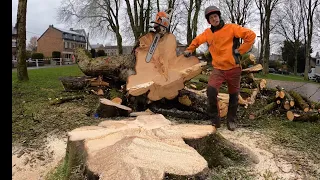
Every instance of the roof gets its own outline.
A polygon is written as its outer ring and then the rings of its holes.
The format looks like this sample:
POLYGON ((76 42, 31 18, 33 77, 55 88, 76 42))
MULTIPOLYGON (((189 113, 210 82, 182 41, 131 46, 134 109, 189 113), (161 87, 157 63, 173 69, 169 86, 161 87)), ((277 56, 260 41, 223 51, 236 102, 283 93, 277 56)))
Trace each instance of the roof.
POLYGON ((62 32, 66 33, 73 34, 81 36, 85 36, 77 32, 69 30, 66 30, 61 28, 53 27, 54 28, 62 32))
POLYGON ((71 31, 74 31, 86 37, 87 35, 84 29, 75 29, 71 31))
POLYGON ((104 48, 103 44, 90 44, 91 48, 93 49, 97 49, 102 47, 103 48, 104 48))

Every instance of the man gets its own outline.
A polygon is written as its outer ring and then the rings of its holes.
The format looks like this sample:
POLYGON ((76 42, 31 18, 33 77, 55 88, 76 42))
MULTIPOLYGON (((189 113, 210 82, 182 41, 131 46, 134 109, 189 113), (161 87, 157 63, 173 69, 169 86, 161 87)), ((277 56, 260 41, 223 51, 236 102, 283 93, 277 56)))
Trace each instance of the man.
POLYGON ((251 49, 252 46, 256 37, 255 33, 249 29, 240 26, 236 24, 225 24, 221 17, 220 10, 215 6, 210 6, 205 9, 205 17, 210 25, 211 23, 211 27, 206 29, 203 33, 197 36, 191 43, 184 53, 185 57, 189 57, 195 49, 203 43, 207 42, 212 59, 213 70, 209 78, 207 90, 208 102, 208 112, 212 119, 211 118, 212 125, 219 129, 220 125, 220 117, 217 97, 221 84, 226 81, 228 87, 229 99, 227 118, 227 128, 232 131, 234 131, 236 127, 236 117, 238 105, 238 96, 240 88, 241 69, 240 62, 240 55, 244 54, 251 49), (239 46, 239 38, 243 39, 244 43, 239 46))

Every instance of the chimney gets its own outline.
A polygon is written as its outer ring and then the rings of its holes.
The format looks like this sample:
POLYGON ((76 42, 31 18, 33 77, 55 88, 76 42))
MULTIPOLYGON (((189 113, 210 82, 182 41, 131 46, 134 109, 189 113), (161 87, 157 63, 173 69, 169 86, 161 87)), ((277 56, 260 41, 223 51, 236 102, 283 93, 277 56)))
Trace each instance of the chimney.
POLYGON ((53 27, 53 23, 52 25, 49 25, 49 27, 53 27))
POLYGON ((70 31, 73 31, 73 28, 70 28, 70 31))

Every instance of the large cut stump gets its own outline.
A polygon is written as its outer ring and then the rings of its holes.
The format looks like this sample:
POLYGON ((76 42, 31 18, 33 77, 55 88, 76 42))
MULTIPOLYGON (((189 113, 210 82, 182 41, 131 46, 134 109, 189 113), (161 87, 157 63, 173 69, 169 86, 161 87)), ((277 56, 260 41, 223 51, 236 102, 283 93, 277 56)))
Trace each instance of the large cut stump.
POLYGON ((150 32, 139 39, 139 46, 136 50, 136 64, 135 68, 136 74, 128 77, 127 85, 126 87, 130 95, 137 96, 147 93, 150 100, 155 101, 159 100, 163 98, 172 99, 178 95, 178 91, 184 88, 184 82, 196 76, 201 73, 202 67, 207 63, 200 63, 199 59, 193 56, 188 58, 184 57, 183 55, 177 56, 176 51, 177 44, 175 36, 170 33, 165 34, 159 41, 151 60, 148 64, 146 58, 149 48, 156 33, 150 32))
POLYGON ((73 169, 82 163, 85 167, 86 179, 108 179, 112 180, 117 179, 124 179, 128 180, 135 179, 163 179, 166 174, 185 176, 195 175, 204 172, 208 169, 208 163, 195 149, 186 144, 184 140, 194 140, 207 137, 215 133, 215 128, 210 125, 173 124, 161 114, 138 116, 136 119, 132 118, 118 121, 110 120, 103 121, 97 126, 86 126, 75 129, 68 133, 68 140, 66 158, 66 163, 68 166, 67 178, 69 178, 73 169))
POLYGON ((131 54, 127 55, 105 56, 95 58, 91 58, 89 54, 83 49, 78 47, 75 51, 78 66, 83 73, 88 76, 96 77, 101 76, 106 79, 111 80, 115 82, 122 82, 122 84, 125 84, 129 75, 134 74, 135 56, 131 54))

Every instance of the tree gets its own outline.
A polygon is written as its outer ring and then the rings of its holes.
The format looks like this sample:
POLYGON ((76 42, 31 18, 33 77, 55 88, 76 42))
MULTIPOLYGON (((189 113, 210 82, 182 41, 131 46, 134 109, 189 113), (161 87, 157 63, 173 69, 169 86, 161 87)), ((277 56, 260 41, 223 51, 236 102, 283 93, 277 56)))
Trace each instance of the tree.
POLYGON ((36 36, 34 36, 30 38, 28 46, 28 49, 32 51, 32 52, 36 52, 37 48, 37 41, 38 37, 36 36))
POLYGON ((304 72, 305 62, 305 54, 304 52, 305 46, 301 41, 297 43, 289 40, 285 40, 282 47, 281 46, 282 56, 283 61, 285 61, 289 68, 289 69, 294 70, 296 66, 297 69, 295 70, 300 73, 303 72, 304 72), (295 58, 291 58, 294 57, 291 55, 296 54, 296 56, 295 58), (299 47, 296 50, 295 47, 299 47), (298 46, 297 45, 298 43, 298 46))
POLYGON ((27 81, 29 80, 27 68, 26 57, 26 16, 27 4, 27 0, 19 0, 18 4, 17 19, 17 49, 18 55, 17 60, 18 58, 17 67, 17 77, 19 81, 27 81))
POLYGON ((199 14, 200 8, 203 2, 203 0, 190 0, 187 9, 187 44, 190 44, 191 42, 197 35, 198 18, 199 14))
POLYGON ((255 0, 256 5, 259 11, 260 19, 260 29, 261 45, 259 58, 259 62, 261 62, 261 57, 263 60, 263 74, 268 74, 269 72, 269 66, 270 46, 270 35, 271 29, 272 29, 270 24, 271 22, 271 16, 273 11, 280 2, 280 0, 255 0))
POLYGON ((113 33, 116 37, 117 45, 119 54, 123 54, 122 43, 122 36, 120 32, 119 14, 120 8, 121 0, 69 0, 63 1, 58 11, 59 16, 58 19, 61 22, 69 23, 76 22, 80 24, 88 26, 92 31, 98 34, 103 34, 105 35, 109 32, 113 33))
POLYGON ((277 17, 279 22, 276 27, 276 32, 286 39, 285 43, 292 45, 292 51, 290 51, 291 55, 290 53, 291 58, 289 58, 294 60, 292 65, 293 69, 294 75, 297 75, 298 61, 298 53, 300 46, 301 48, 302 28, 302 18, 298 9, 300 8, 299 3, 297 0, 291 0, 286 3, 281 10, 278 11, 279 13, 277 17))
POLYGON ((101 49, 99 50, 98 50, 96 55, 98 56, 96 57, 105 56, 105 51, 101 49))
POLYGON ((311 56, 310 54, 311 50, 311 44, 313 35, 314 21, 314 15, 317 11, 318 6, 319 8, 320 2, 319 0, 299 0, 300 10, 303 21, 303 25, 304 39, 306 47, 305 48, 306 60, 304 74, 304 79, 307 80, 308 80, 308 73, 310 64, 311 56))
POLYGON ((247 24, 250 18, 250 15, 253 14, 253 10, 252 5, 253 7, 253 1, 251 0, 226 0, 221 2, 221 10, 223 10, 228 17, 229 20, 233 23, 240 24, 238 25, 244 26, 247 24))

